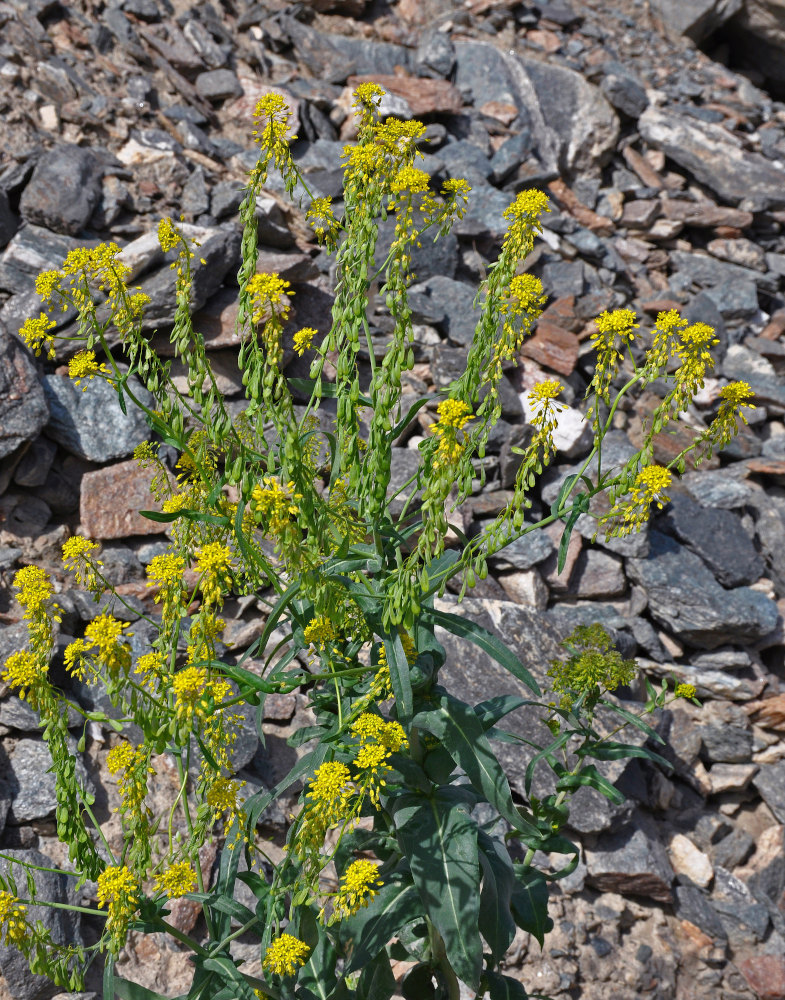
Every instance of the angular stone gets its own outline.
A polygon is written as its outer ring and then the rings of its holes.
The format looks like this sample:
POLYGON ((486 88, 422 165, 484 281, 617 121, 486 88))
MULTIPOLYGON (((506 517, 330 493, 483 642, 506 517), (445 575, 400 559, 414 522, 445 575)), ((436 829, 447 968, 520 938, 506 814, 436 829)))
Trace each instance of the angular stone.
POLYGON ((196 77, 195 86, 200 95, 208 100, 215 102, 242 96, 243 88, 237 76, 233 71, 226 69, 216 69, 201 73, 196 77))
POLYGON ((508 596, 516 603, 533 607, 542 610, 546 609, 549 598, 549 591, 537 569, 530 569, 497 574, 497 580, 508 596))
POLYGON ((469 284, 441 276, 435 276, 420 284, 412 286, 410 293, 414 322, 432 323, 444 331, 451 342, 457 345, 468 346, 472 342, 480 314, 472 308, 476 292, 469 284))
POLYGON ((760 765, 760 769, 753 782, 758 791, 772 812, 781 823, 785 823, 785 759, 773 763, 760 765))
POLYGON ((735 964, 743 976, 749 986, 760 1000, 785 1000, 785 957, 778 955, 759 954, 752 957, 736 960, 735 964))
POLYGON ((661 206, 658 199, 641 199, 626 202, 622 213, 621 224, 632 229, 648 229, 661 213, 661 206))
POLYGON ((755 848, 755 842, 751 836, 742 829, 737 828, 718 842, 710 852, 713 864, 731 871, 743 863, 755 848))
POLYGON ((727 642, 755 641, 772 632, 778 622, 777 604, 758 592, 744 586, 728 591, 721 587, 699 557, 658 532, 650 532, 650 555, 645 559, 629 559, 627 566, 628 577, 646 591, 651 615, 658 624, 692 645, 714 648, 727 642))
POLYGON ((710 703, 704 709, 703 718, 709 720, 698 727, 703 743, 705 757, 712 762, 729 763, 733 764, 748 763, 752 757, 753 736, 747 715, 740 707, 734 705, 710 703))
MULTIPOLYGON (((93 462, 104 462, 130 455, 138 444, 148 439, 150 431, 142 411, 129 404, 124 415, 119 403, 117 392, 109 383, 100 378, 95 378, 77 388, 67 375, 46 375, 44 379, 44 389, 51 416, 46 427, 46 434, 73 454, 93 462)), ((129 387, 146 406, 153 406, 153 396, 132 377, 129 381, 129 387)))
MULTIPOLYGON (((34 291, 36 277, 41 271, 60 268, 69 251, 81 246, 95 247, 97 241, 72 238, 51 232, 37 225, 26 224, 10 241, 0 257, 0 288, 16 294, 31 292, 30 298, 26 301, 23 319, 32 314, 37 316, 40 309, 40 301, 34 291)), ((53 317, 60 325, 68 315, 55 312, 53 317)), ((8 319, 4 317, 4 324, 9 325, 8 319)))
MULTIPOLYGON (((28 906, 26 916, 34 924, 40 920, 56 945, 84 945, 81 915, 65 908, 65 904, 77 903, 72 887, 74 882, 50 869, 57 867, 56 860, 37 850, 4 848, 0 864, 0 874, 6 879, 11 869, 20 889, 26 884, 25 868, 20 864, 12 865, 12 859, 35 866, 30 872, 36 887, 36 897, 59 905, 63 908, 40 905, 28 906)), ((32 974, 27 959, 18 949, 0 943, 0 971, 2 975, 5 995, 17 1000, 37 1000, 51 995, 55 988, 46 976, 32 974)))
POLYGON ((645 89, 640 82, 620 66, 617 70, 615 65, 612 71, 603 76, 601 87, 603 94, 613 107, 631 118, 637 118, 644 111, 648 104, 648 100, 645 89))
MULTIPOLYGON (((52 759, 45 741, 33 739, 19 739, 9 754, 13 800, 8 819, 17 825, 38 819, 45 819, 53 814, 57 806, 55 790, 55 775, 50 771, 52 759)), ((91 788, 81 759, 76 757, 76 774, 83 787, 91 788)), ((75 756, 76 746, 74 741, 70 753, 75 756)))
POLYGON ((20 212, 25 220, 58 233, 77 235, 86 227, 101 197, 102 189, 102 175, 101 162, 89 149, 68 144, 62 144, 57 148, 43 154, 38 161, 30 181, 23 192, 20 204, 20 212))
POLYGON ((709 858, 685 835, 678 833, 671 839, 668 847, 671 864, 676 875, 686 876, 694 884, 702 888, 707 888, 713 878, 713 870, 709 858))
POLYGON ((703 507, 684 494, 674 493, 664 514, 658 520, 658 524, 681 541, 693 552, 700 556, 722 585, 729 588, 755 583, 763 574, 764 562, 744 528, 738 516, 730 511, 703 507))
POLYGON ((580 344, 577 335, 557 325, 541 318, 539 319, 536 333, 524 341, 521 352, 524 356, 529 357, 546 367, 565 376, 571 375, 577 362, 580 344))
POLYGON ((602 892, 617 892, 623 895, 640 895, 665 903, 671 903, 673 899, 671 888, 674 878, 674 874, 664 847, 657 838, 657 831, 653 822, 642 814, 638 814, 634 823, 627 823, 605 835, 595 849, 585 849, 589 883, 602 892))
POLYGON ((19 219, 10 207, 7 194, 0 189, 0 249, 4 248, 12 238, 16 232, 19 226, 19 219))
POLYGON ((757 901, 748 887, 741 880, 721 866, 716 866, 715 871, 715 880, 711 900, 712 905, 717 912, 728 936, 731 946, 738 947, 756 943, 764 939, 770 920, 767 906, 757 901))
POLYGON ((678 917, 689 922, 709 936, 714 941, 723 942, 727 940, 727 935, 717 913, 713 908, 706 894, 694 886, 686 885, 677 885, 674 889, 675 900, 674 905, 675 911, 678 917))
POLYGON ((621 596, 627 589, 622 560, 597 548, 583 548, 577 560, 569 581, 567 593, 579 599, 586 600, 604 599, 621 596))
POLYGON ((695 471, 686 472, 680 481, 689 491, 702 507, 707 507, 723 509, 732 509, 745 506, 748 502, 752 492, 750 487, 740 479, 732 478, 724 473, 695 471))
POLYGON ((667 219, 679 221, 696 228, 715 228, 721 226, 727 226, 740 229, 748 229, 753 223, 753 213, 724 206, 720 206, 709 200, 691 201, 672 198, 666 198, 661 201, 664 214, 667 219))
POLYGON ((785 826, 776 825, 766 828, 756 839, 755 850, 744 867, 735 873, 745 882, 756 897, 770 900, 782 909, 785 898, 785 826))
POLYGON ((82 530, 89 538, 102 539, 124 538, 133 535, 147 535, 165 533, 168 524, 143 518, 138 511, 143 509, 160 510, 160 506, 151 495, 150 488, 152 474, 150 470, 143 470, 132 460, 87 473, 83 478, 80 502, 80 517, 82 530))
POLYGON ((717 795, 732 791, 744 791, 759 769, 757 764, 741 764, 717 763, 712 766, 708 772, 712 795, 717 795))
POLYGON ((692 0, 688 3, 679 3, 674 0, 655 0, 653 5, 654 11, 667 33, 672 37, 685 36, 697 43, 704 41, 741 10, 744 5, 742 0, 692 0))
POLYGON ((785 694, 779 694, 758 702, 754 702, 747 707, 754 722, 761 727, 785 733, 785 694))
POLYGON ((554 544, 548 535, 542 530, 531 531, 510 543, 491 558, 491 564, 497 569, 502 571, 509 570, 525 571, 544 561, 554 551, 554 544))
POLYGON ((405 100, 414 116, 419 117, 434 114, 455 114, 463 108, 463 100, 459 91, 454 85, 445 80, 420 78, 376 73, 368 76, 352 76, 346 82, 353 90, 359 84, 369 82, 376 83, 387 92, 405 100))
POLYGON ((36 437, 50 417, 44 393, 38 378, 36 368, 29 353, 16 337, 5 331, 4 327, 0 324, 0 459, 16 451, 19 446, 36 437))
POLYGON ((675 162, 687 170, 724 200, 734 204, 742 202, 758 211, 785 206, 785 172, 761 155, 749 152, 726 130, 719 126, 687 118, 675 111, 648 107, 637 121, 640 134, 649 145, 661 150, 675 162))

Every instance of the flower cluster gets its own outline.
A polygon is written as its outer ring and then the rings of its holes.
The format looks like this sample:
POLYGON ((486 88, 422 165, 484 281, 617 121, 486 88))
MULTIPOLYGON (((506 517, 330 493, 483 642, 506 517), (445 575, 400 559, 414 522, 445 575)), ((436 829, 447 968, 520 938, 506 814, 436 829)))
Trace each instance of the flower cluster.
POLYGON ((612 508, 599 519, 598 530, 604 528, 606 537, 623 536, 638 530, 648 520, 650 506, 654 502, 660 510, 670 500, 665 492, 672 483, 672 475, 668 469, 657 465, 648 465, 639 472, 627 496, 622 497, 612 508))
POLYGON ((205 800, 212 812, 213 820, 217 821, 221 816, 225 816, 224 827, 224 835, 227 836, 232 826, 239 820, 244 819, 243 801, 240 797, 244 782, 228 776, 221 775, 212 778, 208 784, 205 800))
POLYGON ((95 558, 100 548, 98 544, 78 535, 74 535, 67 539, 62 548, 62 559, 64 568, 74 575, 78 584, 93 592, 98 591, 102 587, 99 571, 103 564, 95 558))
POLYGON ((304 631, 305 642, 323 651, 327 644, 335 641, 337 634, 334 624, 327 616, 320 615, 310 621, 304 631))
POLYGON ((320 243, 324 243, 330 249, 335 246, 335 241, 340 225, 332 210, 330 197, 320 197, 312 200, 310 206, 306 212, 306 219, 312 228, 320 243))
MULTIPOLYGON (((69 362, 68 369, 69 377, 73 379, 77 387, 83 382, 90 381, 97 375, 109 374, 109 368, 104 364, 97 362, 95 352, 90 350, 79 351, 69 362)), ((88 388, 84 383, 81 387, 83 392, 88 388)))
POLYGON ((0 891, 0 928, 3 934, 2 939, 6 946, 10 945, 22 950, 26 950, 25 946, 31 943, 33 930, 26 919, 26 908, 17 898, 7 891, 0 891))
POLYGON ((553 679, 553 690, 561 695, 561 707, 569 709, 576 697, 586 693, 596 701, 602 693, 630 683, 637 672, 637 663, 633 660, 625 660, 617 650, 613 649, 611 640, 605 629, 599 624, 578 626, 562 644, 571 653, 566 661, 553 660, 547 674, 553 679))
POLYGON ((30 565, 22 568, 15 574, 13 585, 18 591, 17 600, 24 610, 23 619, 27 621, 31 647, 35 650, 50 650, 54 639, 54 623, 60 621, 59 610, 51 599, 55 590, 48 575, 41 567, 30 565))
POLYGON ((19 331, 19 336, 36 356, 40 356, 42 349, 45 349, 49 360, 55 360, 54 336, 49 332, 57 326, 56 322, 50 319, 45 313, 41 312, 38 318, 30 318, 26 319, 19 331))
POLYGON ((339 920, 353 915, 366 906, 378 894, 378 890, 382 883, 378 876, 379 866, 371 860, 361 859, 352 863, 346 870, 341 880, 339 891, 334 900, 332 920, 339 920))
POLYGON ((386 783, 385 778, 389 771, 388 761, 392 754, 408 747, 408 742, 404 729, 396 722, 386 722, 377 715, 370 713, 363 713, 352 726, 352 735, 361 742, 355 761, 357 771, 355 778, 360 792, 367 792, 372 803, 378 807, 382 790, 386 783))
POLYGON ((290 290, 291 283, 283 279, 276 273, 264 274, 260 273, 253 276, 248 283, 248 290, 254 309, 253 321, 258 324, 266 321, 273 314, 283 320, 287 318, 290 308, 289 296, 295 294, 290 290))
POLYGON ((39 657, 27 650, 21 650, 13 653, 6 659, 3 670, 2 677, 11 688, 17 692, 20 698, 36 701, 36 690, 39 682, 47 680, 48 670, 48 664, 39 657))
POLYGON ((128 867, 112 865, 106 868, 99 876, 97 882, 97 895, 99 908, 108 908, 106 931, 109 937, 109 950, 116 955, 125 943, 128 927, 138 909, 140 888, 137 878, 128 867))
POLYGON ((173 864, 155 877, 155 887, 156 891, 163 893, 171 899, 179 898, 195 890, 197 883, 196 876, 188 862, 182 861, 173 864))
POLYGON ((162 624, 167 629, 179 616, 183 609, 184 595, 183 575, 185 571, 185 562, 181 556, 173 552, 168 552, 155 556, 146 566, 147 586, 156 589, 154 601, 162 605, 162 624))
POLYGON ((231 585, 231 572, 232 554, 229 548, 219 542, 212 542, 204 545, 196 551, 196 570, 200 578, 199 585, 202 593, 204 605, 209 606, 220 604, 224 590, 231 585))
POLYGON ((194 719, 203 719, 214 711, 215 704, 220 702, 230 691, 229 683, 222 679, 210 677, 206 668, 190 666, 184 668, 174 675, 171 682, 175 700, 176 717, 181 724, 191 724, 194 719))
POLYGON ((252 492, 251 499, 256 513, 260 519, 266 522, 267 532, 270 536, 279 538, 291 523, 291 518, 296 517, 299 511, 296 501, 302 499, 301 494, 295 492, 295 486, 294 482, 289 482, 284 486, 276 476, 265 476, 261 485, 257 483, 252 492))
POLYGON ((456 399, 448 399, 441 402, 437 408, 439 419, 433 426, 433 433, 439 437, 439 444, 435 454, 434 463, 436 467, 450 466, 457 462, 463 452, 464 444, 457 436, 457 432, 462 430, 472 418, 471 413, 471 407, 464 401, 456 399))
POLYGON ((283 977, 292 975, 306 962, 310 949, 306 943, 291 935, 283 933, 271 942, 262 961, 262 968, 275 975, 283 977))
POLYGON ((124 810, 135 816, 141 815, 145 798, 147 794, 147 775, 155 773, 150 764, 150 748, 144 745, 133 747, 128 741, 123 741, 110 750, 107 756, 107 768, 113 776, 119 773, 118 787, 124 810))
POLYGON ((65 666, 69 674, 83 681, 91 670, 91 680, 96 680, 98 676, 98 667, 102 666, 111 680, 115 681, 127 673, 131 665, 131 650, 127 640, 129 623, 119 621, 106 612, 87 624, 84 638, 76 640, 67 646, 64 655, 65 666), (92 662, 87 659, 88 655, 92 657, 92 662))
POLYGON ((311 327, 305 327, 296 332, 293 337, 293 345, 296 352, 301 358, 305 352, 310 348, 313 338, 317 333, 316 329, 311 327))

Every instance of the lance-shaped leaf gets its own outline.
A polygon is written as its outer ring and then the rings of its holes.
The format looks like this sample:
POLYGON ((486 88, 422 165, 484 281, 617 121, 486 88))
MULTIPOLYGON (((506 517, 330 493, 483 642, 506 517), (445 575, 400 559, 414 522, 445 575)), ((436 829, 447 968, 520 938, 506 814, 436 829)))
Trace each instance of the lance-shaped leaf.
POLYGON ((521 868, 516 871, 516 883, 512 896, 512 912, 517 925, 534 936, 542 948, 545 934, 553 928, 553 922, 548 916, 548 892, 547 883, 541 872, 531 867, 521 868))
POLYGON ((423 906, 416 888, 411 882, 394 881, 383 886, 369 905, 341 923, 341 935, 351 954, 346 967, 347 973, 357 970, 372 961, 396 934, 403 925, 423 915, 423 906))
POLYGON ((530 835, 538 835, 539 831, 535 824, 524 816, 514 805, 508 779, 492 748, 481 722, 474 710, 464 703, 454 698, 442 689, 436 688, 433 693, 439 698, 437 707, 417 714, 412 724, 431 733, 442 743, 453 759, 465 772, 475 789, 480 792, 515 829, 523 831, 530 835))
POLYGON ((483 880, 480 901, 480 928, 482 935, 490 948, 493 961, 498 964, 509 948, 515 935, 516 926, 511 911, 511 900, 515 882, 514 868, 506 848, 502 842, 487 835, 484 831, 480 831, 478 843, 480 851, 479 855, 483 873, 483 880))
POLYGON ((395 826, 425 911, 443 939, 448 960, 458 976, 474 990, 478 988, 482 964, 482 942, 479 931, 480 869, 478 853, 478 829, 460 789, 447 787, 439 789, 430 797, 408 793, 403 794, 393 804, 395 826))

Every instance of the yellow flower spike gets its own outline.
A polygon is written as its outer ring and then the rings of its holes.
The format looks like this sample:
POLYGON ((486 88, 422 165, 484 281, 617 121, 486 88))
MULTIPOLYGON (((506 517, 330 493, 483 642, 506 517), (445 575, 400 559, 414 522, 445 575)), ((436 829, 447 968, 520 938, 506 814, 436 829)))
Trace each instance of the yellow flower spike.
POLYGON ((6 891, 0 891, 0 929, 2 933, 2 940, 6 946, 10 945, 20 949, 30 940, 32 929, 28 924, 26 917, 26 908, 14 895, 6 891))
POLYGON ((692 699, 696 698, 696 689, 694 685, 687 683, 680 683, 675 686, 674 693, 675 697, 679 698, 692 699))
POLYGON ((288 297, 295 293, 290 290, 291 283, 283 279, 276 273, 260 274, 253 275, 248 282, 247 289, 254 307, 253 319, 255 323, 262 323, 268 318, 271 311, 275 317, 282 321, 287 318, 290 308, 290 303, 288 297))
POLYGON ((63 276, 61 272, 57 270, 48 270, 38 274, 35 281, 35 287, 36 293, 45 303, 50 304, 56 290, 59 290, 61 280, 63 276))
POLYGON ((108 866, 99 876, 97 882, 97 895, 99 908, 108 908, 106 928, 111 940, 110 950, 117 953, 124 944, 128 926, 133 919, 139 905, 139 883, 135 876, 127 866, 108 866))
MULTIPOLYGON (((68 368, 69 377, 74 380, 76 386, 85 381, 90 381, 97 375, 109 374, 108 366, 96 361, 95 351, 80 351, 69 361, 68 368)), ((87 385, 82 385, 82 392, 87 390, 87 385)))
POLYGON ((177 248, 183 241, 183 237, 178 231, 170 218, 164 217, 159 222, 157 229, 157 236, 161 250, 165 253, 177 248))
POLYGON ((316 329, 311 327, 305 327, 296 332, 293 337, 294 349, 301 358, 305 352, 310 348, 313 338, 317 333, 316 329))
POLYGON ((179 898, 195 890, 197 883, 197 878, 188 862, 183 861, 173 864, 155 878, 155 885, 156 891, 163 893, 171 899, 179 898))
POLYGON ((304 965, 310 952, 308 945, 294 936, 284 933, 271 942, 262 961, 262 968, 273 974, 283 977, 293 975, 300 967, 304 965))
POLYGON ((350 864, 342 877, 339 891, 333 903, 333 919, 336 920, 356 914, 361 908, 366 907, 377 894, 382 883, 378 876, 379 866, 371 860, 361 859, 350 864))
POLYGON ((35 657, 30 651, 22 650, 13 653, 6 659, 2 674, 3 680, 24 699, 27 693, 36 687, 39 681, 48 677, 48 664, 35 657))
POLYGON ((390 187, 393 194, 399 194, 404 191, 408 191, 414 194, 428 191, 430 178, 426 172, 418 168, 411 166, 405 166, 398 171, 391 181, 390 187))
POLYGON ((672 484, 672 475, 668 469, 657 465, 650 465, 643 469, 638 475, 631 493, 633 500, 637 503, 648 505, 654 501, 660 509, 670 500, 663 492, 672 484))
POLYGON ((321 650, 329 643, 336 639, 337 633, 334 624, 325 616, 320 615, 310 621, 304 632, 305 641, 321 650))
POLYGON ((339 223, 332 210, 330 197, 320 197, 312 200, 311 204, 306 213, 306 219, 311 226, 320 241, 325 241, 328 245, 333 243, 339 227, 339 223))
POLYGON ((50 360, 55 359, 54 336, 48 332, 57 326, 56 322, 48 317, 45 313, 41 312, 37 319, 29 318, 25 321, 19 331, 19 336, 36 356, 40 356, 41 350, 45 349, 50 360))
POLYGON ((119 621, 109 614, 104 613, 88 624, 85 630, 85 644, 97 647, 96 657, 99 663, 103 664, 110 676, 116 679, 121 673, 127 672, 131 664, 131 653, 129 645, 125 640, 127 635, 124 630, 129 627, 129 623, 119 621))

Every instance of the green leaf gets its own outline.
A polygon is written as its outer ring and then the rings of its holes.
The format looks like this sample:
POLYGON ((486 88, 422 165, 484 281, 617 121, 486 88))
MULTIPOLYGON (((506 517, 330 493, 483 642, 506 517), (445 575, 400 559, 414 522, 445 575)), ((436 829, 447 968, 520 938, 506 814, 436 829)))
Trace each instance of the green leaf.
POLYGON ((478 829, 459 790, 449 787, 438 789, 430 798, 405 792, 392 803, 394 821, 399 841, 410 864, 412 875, 426 912, 443 939, 447 957, 457 975, 474 990, 478 988, 482 964, 482 943, 479 932, 480 871, 478 852, 478 829))
POLYGON ((384 885, 368 906, 342 922, 340 926, 342 939, 347 943, 350 954, 346 969, 349 973, 365 966, 377 956, 403 925, 422 916, 423 908, 417 889, 411 882, 394 881, 384 885))
POLYGON ((527 766, 525 773, 524 787, 527 798, 530 796, 534 772, 537 765, 540 761, 544 759, 553 767, 553 755, 572 738, 573 733, 569 731, 565 731, 560 734, 549 746, 541 750, 532 757, 527 766))
POLYGON ((484 651, 532 690, 538 697, 542 694, 536 681, 515 655, 492 633, 483 628, 476 623, 451 613, 424 606, 421 611, 422 616, 431 620, 452 634, 468 639, 484 651))
POLYGON ((625 797, 614 785, 598 772, 595 766, 587 763, 577 774, 567 774, 560 778, 556 786, 557 792, 572 790, 582 786, 589 786, 600 792, 615 804, 620 805, 624 803, 625 797))
POLYGON ((622 717, 629 723, 648 735, 651 738, 665 746, 665 740, 650 726, 631 712, 616 703, 603 699, 600 703, 622 717))
POLYGON ((299 973, 297 978, 298 986, 311 991, 317 1000, 325 1000, 333 994, 337 983, 335 971, 337 953, 322 925, 317 922, 310 911, 305 911, 304 916, 310 917, 310 933, 306 933, 306 929, 302 919, 299 928, 300 937, 309 943, 316 935, 316 942, 312 947, 308 960, 299 973))
POLYGON ((528 1000, 528 995, 521 982, 508 976, 494 972, 487 972, 484 978, 487 984, 489 1000, 528 1000))
POLYGON ((511 911, 511 901, 515 880, 515 874, 512 862, 505 846, 501 841, 492 838, 481 830, 478 837, 479 856, 483 872, 483 879, 480 901, 480 930, 485 940, 489 945, 494 963, 498 964, 507 952, 514 938, 516 927, 511 911))
POLYGON ((441 688, 435 688, 434 693, 439 699, 438 707, 418 714, 413 721, 413 725, 426 730, 436 737, 448 751, 456 763, 464 770, 472 784, 514 828, 534 835, 539 831, 533 821, 529 822, 513 802, 510 786, 504 770, 495 755, 478 717, 468 705, 454 698, 441 688))
POLYGON ((598 760, 613 760, 635 758, 647 759, 656 762, 663 767, 669 770, 673 770, 673 765, 659 754, 644 747, 612 741, 604 741, 596 744, 581 748, 576 755, 580 757, 590 756, 598 760))
POLYGON ((390 1000, 397 988, 396 981, 392 971, 389 958, 384 948, 370 964, 366 965, 359 979, 357 995, 365 1000, 390 1000))
POLYGON ((230 520, 227 516, 221 515, 216 515, 192 509, 181 509, 175 512, 167 513, 151 510, 140 510, 139 514, 144 517, 155 522, 168 523, 173 521, 181 517, 191 521, 207 523, 222 526, 229 526, 230 520))
POLYGON ((535 869, 529 867, 516 870, 516 883, 512 893, 511 907, 513 916, 518 926, 532 934, 542 947, 546 933, 552 929, 554 923, 548 916, 548 890, 547 883, 542 873, 535 869))
POLYGON ((106 969, 110 966, 108 960, 104 973, 104 998, 111 998, 116 997, 120 1000, 168 1000, 168 998, 141 985, 124 979, 112 976, 112 981, 113 992, 106 993, 107 985, 106 969))
MULTIPOLYGON (((305 378, 292 378, 287 378, 287 382, 290 388, 294 389, 310 398, 318 381, 305 378)), ((321 395, 322 399, 337 398, 339 387, 334 383, 325 382, 319 380, 321 395)), ((373 403, 371 399, 366 396, 360 395, 357 399, 362 405, 372 407, 373 403)))
POLYGON ((244 809, 249 819, 249 830, 254 829, 259 817, 273 801, 305 774, 318 768, 323 761, 328 749, 326 745, 320 744, 312 751, 302 757, 284 778, 279 781, 273 789, 265 792, 258 792, 248 798, 244 804, 244 809))
POLYGON ((230 979, 236 1000, 256 1000, 256 996, 251 986, 247 983, 234 961, 225 954, 204 959, 201 964, 204 969, 218 974, 222 980, 230 979))
POLYGON ((431 395, 426 395, 412 404, 404 417, 392 429, 388 434, 388 440, 392 443, 398 438, 403 431, 412 421, 421 408, 427 404, 434 397, 431 395))
POLYGON ((401 991, 405 1000, 439 1000, 444 995, 433 985, 433 973, 429 964, 421 963, 410 969, 404 977, 401 986, 401 991))
POLYGON ((550 514, 554 517, 558 516, 567 495, 578 478, 578 474, 571 474, 565 478, 559 490, 557 497, 550 507, 550 514))
POLYGON ((508 714, 528 704, 527 700, 515 695, 499 695, 485 700, 474 707, 474 712, 480 720, 483 730, 487 732, 502 718, 508 714))
POLYGON ((103 976, 103 997, 107 1000, 115 1000, 116 993, 115 988, 116 980, 114 974, 114 968, 115 962, 113 954, 106 954, 103 976))
POLYGON ((564 530, 561 537, 558 551, 557 566, 557 574, 561 573, 566 563, 569 543, 572 532, 579 517, 589 509, 589 498, 587 494, 580 493, 576 496, 574 504, 566 521, 564 530))
POLYGON ((411 719, 413 708, 413 699, 410 676, 410 668, 402 644, 400 636, 397 631, 391 638, 384 638, 384 645, 399 722, 406 728, 411 719))

